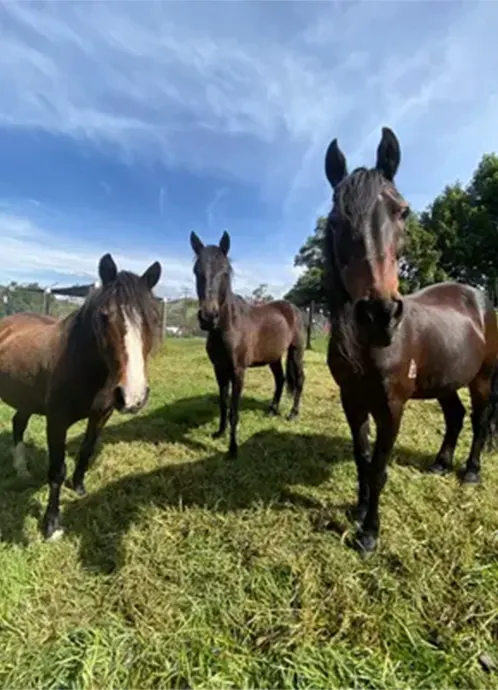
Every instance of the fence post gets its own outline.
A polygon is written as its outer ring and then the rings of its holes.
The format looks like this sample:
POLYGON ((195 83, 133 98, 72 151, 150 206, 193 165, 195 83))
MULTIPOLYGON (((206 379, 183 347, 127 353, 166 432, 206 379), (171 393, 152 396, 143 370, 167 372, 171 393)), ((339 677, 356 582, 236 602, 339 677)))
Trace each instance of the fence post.
POLYGON ((46 315, 50 315, 50 300, 51 290, 50 288, 46 288, 43 293, 43 314, 46 315))
POLYGON ((161 340, 165 340, 164 339, 166 335, 167 317, 167 299, 168 298, 164 297, 161 303, 161 340))
POLYGON ((312 347, 311 345, 312 327, 314 311, 314 301, 312 300, 308 309, 308 315, 307 334, 307 338, 306 349, 311 351, 312 347))

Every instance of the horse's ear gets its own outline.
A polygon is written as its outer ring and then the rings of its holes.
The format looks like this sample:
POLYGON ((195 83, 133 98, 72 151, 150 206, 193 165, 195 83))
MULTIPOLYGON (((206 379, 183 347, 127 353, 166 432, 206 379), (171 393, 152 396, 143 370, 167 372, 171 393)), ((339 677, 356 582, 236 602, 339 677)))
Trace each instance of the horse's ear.
POLYGON ((203 248, 204 250, 204 245, 200 239, 195 232, 192 231, 190 237, 190 243, 192 248, 196 255, 199 255, 202 250, 203 248))
POLYGON ((381 172, 386 179, 392 182, 395 176, 399 166, 401 157, 400 146, 397 138, 393 131, 387 127, 383 127, 381 140, 377 150, 377 156, 376 169, 381 172))
POLYGON ((103 286, 105 286, 115 280, 117 276, 117 267, 110 253, 106 253, 100 260, 98 269, 100 278, 103 286))
POLYGON ((330 185, 334 188, 347 176, 347 166, 346 159, 339 147, 337 139, 334 139, 330 144, 327 150, 325 158, 325 172, 330 185))
POLYGON ((156 286, 160 278, 161 274, 161 265, 157 260, 145 271, 141 277, 141 279, 146 285, 150 292, 155 286, 156 286))
POLYGON ((225 256, 228 254, 230 247, 230 237, 228 233, 229 232, 224 231, 219 244, 219 247, 225 256))

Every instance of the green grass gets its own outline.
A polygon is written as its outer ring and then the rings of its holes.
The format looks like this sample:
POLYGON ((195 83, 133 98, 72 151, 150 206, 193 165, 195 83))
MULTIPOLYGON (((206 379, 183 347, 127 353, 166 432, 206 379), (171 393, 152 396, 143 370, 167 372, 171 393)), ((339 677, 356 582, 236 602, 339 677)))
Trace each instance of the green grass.
MULTIPOLYGON (((209 438, 218 424, 214 377, 200 340, 170 340, 151 363, 152 394, 149 406, 137 418, 113 417, 102 437, 101 451, 87 478, 88 498, 78 499, 66 488, 62 495, 63 540, 44 544, 37 523, 46 503, 46 450, 43 419, 33 419, 28 432, 30 466, 35 478, 31 485, 16 479, 9 459, 11 411, 0 406, 0 443, 4 461, 0 469, 0 687, 18 688, 189 687, 368 687, 372 688, 455 687, 497 687, 497 676, 482 669, 479 659, 484 653, 493 657, 498 631, 498 464, 495 457, 483 457, 483 486, 462 488, 454 477, 431 477, 422 471, 441 443, 442 416, 435 402, 413 402, 408 405, 382 500, 382 530, 379 552, 367 562, 344 544, 351 528, 344 509, 355 497, 356 477, 349 436, 336 389, 325 365, 323 340, 305 355, 307 379, 300 420, 293 424, 263 415, 272 391, 272 376, 267 369, 249 371, 241 412, 239 460, 225 459, 226 442, 209 438)), ((471 440, 468 417, 456 455, 463 462, 471 440)), ((71 432, 68 465, 71 470, 81 424, 71 432)))

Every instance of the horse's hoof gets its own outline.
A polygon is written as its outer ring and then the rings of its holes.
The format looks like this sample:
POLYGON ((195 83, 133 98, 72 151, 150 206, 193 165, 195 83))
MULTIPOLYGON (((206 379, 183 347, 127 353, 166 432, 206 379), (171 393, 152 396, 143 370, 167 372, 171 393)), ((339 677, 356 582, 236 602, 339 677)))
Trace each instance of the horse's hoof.
POLYGON ((238 455, 238 448, 235 444, 234 446, 230 446, 228 452, 228 457, 231 459, 236 459, 238 455))
POLYGON ((270 407, 267 411, 266 415, 272 417, 279 416, 279 410, 273 407, 270 407))
POLYGON ((63 531, 59 524, 59 520, 58 516, 50 516, 45 514, 43 521, 42 529, 43 535, 46 541, 56 541, 63 535, 63 531))
POLYGON ((67 487, 76 493, 78 496, 83 497, 87 495, 85 487, 82 481, 78 483, 75 483, 74 479, 67 479, 65 483, 66 487, 67 487))
POLYGON ((214 440, 221 438, 224 434, 226 432, 219 430, 211 434, 212 439, 216 439, 214 440))
POLYGON ((433 462, 427 469, 428 474, 433 474, 441 476, 450 472, 451 468, 444 464, 438 461, 433 462))
POLYGON ((356 539, 356 543, 359 551, 361 555, 367 558, 374 554, 377 548, 377 538, 374 534, 367 532, 358 532, 356 539))
POLYGON ((286 417, 287 421, 293 421, 297 419, 299 415, 299 413, 295 411, 291 411, 286 417))
POLYGON ((465 484, 479 484, 481 480, 480 478, 480 474, 476 472, 472 471, 466 471, 463 475, 462 479, 462 483, 465 484))
POLYGON ((86 492, 85 485, 81 482, 75 483, 74 478, 69 485, 69 488, 73 490, 75 494, 77 494, 82 497, 86 496, 86 492))

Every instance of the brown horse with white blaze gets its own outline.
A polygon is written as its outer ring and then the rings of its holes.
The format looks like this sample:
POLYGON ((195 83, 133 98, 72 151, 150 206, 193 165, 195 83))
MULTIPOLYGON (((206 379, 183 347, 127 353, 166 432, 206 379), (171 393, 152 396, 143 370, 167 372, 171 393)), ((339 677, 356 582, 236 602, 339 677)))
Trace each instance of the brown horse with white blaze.
POLYGON ((196 258, 194 268, 199 305, 198 317, 201 328, 208 332, 206 349, 215 371, 220 393, 220 426, 212 437, 219 438, 226 432, 229 390, 231 383, 232 391, 229 417, 230 423, 230 437, 229 454, 234 458, 237 454, 237 442, 236 437, 239 403, 247 368, 269 365, 275 380, 275 392, 268 411, 269 415, 277 415, 285 381, 293 397, 293 404, 287 419, 297 418, 304 381, 303 359, 304 343, 302 320, 298 309, 286 300, 277 300, 261 305, 252 305, 232 292, 231 283, 232 270, 228 257, 230 237, 225 231, 218 246, 214 245, 205 246, 196 234, 192 233, 190 239, 196 258), (287 356, 285 375, 282 365, 282 359, 286 352, 287 356))
POLYGON ((357 517, 360 524, 357 543, 367 553, 375 550, 379 531, 379 499, 387 478, 386 466, 398 434, 405 403, 410 399, 437 399, 443 411, 446 429, 440 450, 430 470, 438 474, 451 468, 465 412, 457 391, 464 386, 469 388, 471 397, 473 438, 463 477, 465 483, 477 483, 480 478, 480 457, 487 435, 491 439, 496 426, 498 395, 498 326, 493 306, 484 293, 470 286, 450 282, 437 284, 402 298, 398 291, 398 253, 403 237, 408 205, 395 186, 394 180, 400 161, 400 146, 391 129, 383 128, 375 169, 360 168, 348 174, 346 160, 334 139, 328 147, 325 163, 326 175, 334 191, 332 209, 328 218, 325 243, 331 325, 328 358, 329 369, 340 388, 342 405, 351 430, 358 473, 358 494, 357 517), (368 415, 373 417, 378 431, 372 456, 368 436, 368 415))
POLYGON ((80 495, 85 494, 84 477, 100 433, 114 409, 124 413, 136 413, 146 404, 149 392, 146 373, 146 364, 157 330, 157 315, 152 290, 160 278, 161 266, 156 261, 141 276, 125 271, 119 272, 110 254, 106 254, 99 262, 99 274, 102 285, 89 296, 81 308, 62 320, 30 313, 20 313, 0 320, 0 399, 16 410, 13 421, 14 463, 18 473, 28 474, 22 438, 32 414, 46 416, 49 459, 48 477, 50 490, 48 504, 43 521, 43 532, 46 539, 62 533, 59 527, 59 507, 60 491, 66 475, 65 450, 67 430, 78 420, 89 419, 70 486, 80 495))

